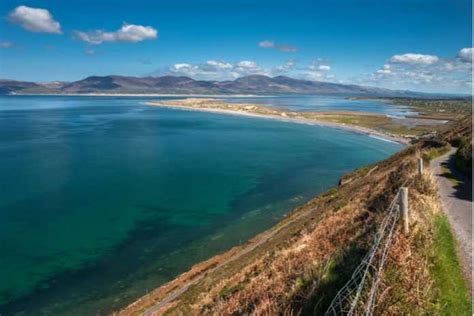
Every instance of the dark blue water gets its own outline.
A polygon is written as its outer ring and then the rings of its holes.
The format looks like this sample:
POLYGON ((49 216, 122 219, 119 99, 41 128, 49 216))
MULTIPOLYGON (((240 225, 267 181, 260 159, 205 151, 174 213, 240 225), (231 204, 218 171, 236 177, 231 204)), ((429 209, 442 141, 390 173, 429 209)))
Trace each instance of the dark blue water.
POLYGON ((341 130, 271 120, 149 107, 142 104, 146 98, 40 97, 0 97, 0 287, 0 313, 5 316, 22 311, 26 314, 86 315, 105 312, 121 306, 189 268, 192 264, 239 243, 276 223, 284 213, 337 183, 339 176, 359 166, 382 159, 400 149, 400 145, 341 130))

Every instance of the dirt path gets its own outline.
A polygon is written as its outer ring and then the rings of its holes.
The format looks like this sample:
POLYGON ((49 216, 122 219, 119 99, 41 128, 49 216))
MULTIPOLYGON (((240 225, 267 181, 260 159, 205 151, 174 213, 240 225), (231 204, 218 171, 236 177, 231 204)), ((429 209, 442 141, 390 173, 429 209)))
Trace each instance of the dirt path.
POLYGON ((443 209, 447 216, 455 236, 459 243, 459 249, 463 271, 469 285, 471 285, 472 267, 472 184, 472 180, 459 173, 455 168, 455 163, 454 156, 456 149, 451 149, 448 153, 433 160, 430 165, 430 169, 436 180, 439 191, 439 195, 443 209))

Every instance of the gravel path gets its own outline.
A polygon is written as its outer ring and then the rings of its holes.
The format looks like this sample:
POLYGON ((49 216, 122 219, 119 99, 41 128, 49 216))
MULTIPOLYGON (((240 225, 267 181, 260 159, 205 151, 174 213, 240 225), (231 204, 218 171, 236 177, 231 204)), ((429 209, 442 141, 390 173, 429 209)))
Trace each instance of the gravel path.
POLYGON ((448 153, 433 160, 430 164, 430 169, 436 180, 439 191, 439 195, 443 209, 447 216, 455 236, 459 243, 459 249, 463 271, 467 280, 469 285, 471 285, 472 275, 472 184, 472 180, 459 173, 454 167, 454 154, 457 149, 451 149, 448 153), (447 169, 456 180, 448 179, 447 174, 447 169))

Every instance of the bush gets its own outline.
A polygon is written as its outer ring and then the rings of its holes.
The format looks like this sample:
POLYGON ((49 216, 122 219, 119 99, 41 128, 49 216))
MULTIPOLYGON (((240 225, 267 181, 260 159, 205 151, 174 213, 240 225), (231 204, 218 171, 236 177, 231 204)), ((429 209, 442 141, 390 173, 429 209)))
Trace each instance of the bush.
POLYGON ((472 172, 472 144, 470 139, 464 138, 464 141, 460 143, 460 144, 456 152, 456 165, 459 170, 464 173, 470 176, 472 172))
POLYGON ((458 147, 462 145, 461 144, 468 142, 467 141, 465 137, 458 135, 454 137, 450 140, 450 144, 454 147, 458 147))
POLYGON ((396 170, 389 173, 387 181, 386 190, 382 192, 370 201, 368 201, 368 207, 371 212, 384 212, 389 206, 393 198, 396 194, 401 186, 405 184, 407 179, 410 179, 410 174, 415 171, 416 165, 414 161, 408 161, 410 162, 402 163, 396 170))

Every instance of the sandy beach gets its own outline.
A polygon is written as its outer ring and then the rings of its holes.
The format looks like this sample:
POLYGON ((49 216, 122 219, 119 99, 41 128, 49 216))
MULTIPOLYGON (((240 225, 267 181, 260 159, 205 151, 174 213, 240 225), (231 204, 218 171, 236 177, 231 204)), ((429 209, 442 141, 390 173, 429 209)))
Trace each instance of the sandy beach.
MULTIPOLYGON (((403 144, 409 144, 410 140, 409 138, 399 137, 391 135, 375 130, 359 126, 330 122, 315 119, 299 118, 301 117, 296 118, 285 116, 285 111, 278 112, 280 115, 262 114, 253 112, 250 110, 230 110, 221 108, 209 107, 197 107, 181 104, 183 105, 172 104, 163 102, 153 101, 151 102, 144 102, 145 105, 162 107, 188 111, 195 111, 215 113, 227 115, 233 115, 275 120, 300 124, 314 125, 345 130, 365 135, 387 141, 403 144)), ((185 101, 189 102, 189 98, 185 101)))

